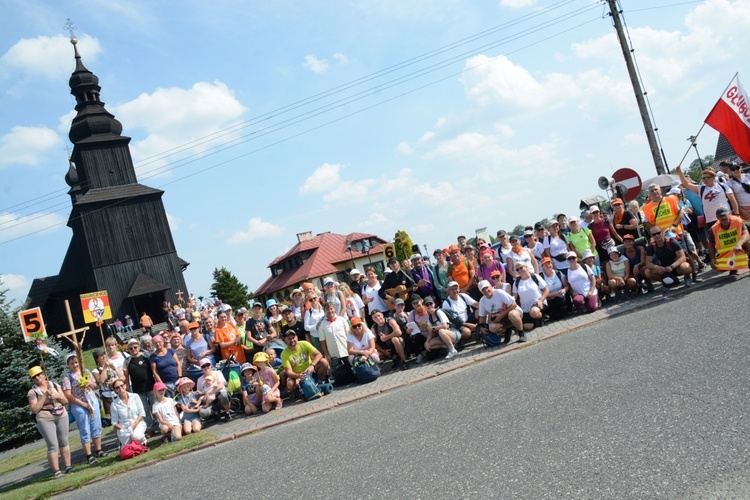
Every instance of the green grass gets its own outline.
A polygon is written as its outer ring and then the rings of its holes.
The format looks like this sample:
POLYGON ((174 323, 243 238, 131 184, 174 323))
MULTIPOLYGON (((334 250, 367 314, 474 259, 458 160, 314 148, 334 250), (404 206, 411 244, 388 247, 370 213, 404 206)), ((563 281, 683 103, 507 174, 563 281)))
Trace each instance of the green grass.
MULTIPOLYGON (((149 452, 129 460, 122 461, 117 453, 113 452, 109 456, 99 459, 99 464, 93 466, 86 464, 74 464, 75 472, 59 480, 54 480, 51 475, 27 480, 11 486, 0 488, 0 496, 8 495, 18 499, 37 498, 46 498, 70 489, 77 489, 96 479, 118 475, 127 471, 137 464, 148 461, 163 458, 176 453, 216 439, 215 435, 203 431, 196 434, 188 435, 178 442, 165 444, 160 439, 156 439, 151 442, 149 452)), ((40 451, 42 460, 46 460, 46 447, 39 450, 32 450, 21 455, 31 454, 40 451)), ((19 460, 15 456, 12 460, 19 460)))

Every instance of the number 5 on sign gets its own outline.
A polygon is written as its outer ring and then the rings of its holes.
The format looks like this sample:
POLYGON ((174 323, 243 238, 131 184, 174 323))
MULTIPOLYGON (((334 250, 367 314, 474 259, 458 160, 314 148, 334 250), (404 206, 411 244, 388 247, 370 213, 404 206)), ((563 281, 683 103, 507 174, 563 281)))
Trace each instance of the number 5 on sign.
POLYGON ((37 335, 41 334, 42 337, 47 337, 46 331, 42 317, 41 309, 38 307, 32 309, 26 310, 18 313, 25 341, 28 342, 34 340, 31 335, 37 335))

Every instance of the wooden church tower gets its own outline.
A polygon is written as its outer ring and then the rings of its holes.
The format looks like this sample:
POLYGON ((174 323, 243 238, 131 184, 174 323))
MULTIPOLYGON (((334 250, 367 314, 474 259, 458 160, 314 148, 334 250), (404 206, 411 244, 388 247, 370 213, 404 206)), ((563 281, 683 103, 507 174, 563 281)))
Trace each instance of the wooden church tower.
MULTIPOLYGON (((75 323, 81 326, 83 319, 80 305, 80 294, 107 290, 113 317, 122 319, 129 314, 137 327, 140 315, 146 311, 156 324, 164 320, 163 301, 177 303, 181 297, 188 297, 183 273, 188 263, 178 257, 161 198, 164 192, 138 183, 129 148, 130 137, 122 136, 122 124, 109 113, 100 99, 99 78, 84 66, 73 37, 76 67, 69 80, 70 91, 76 100, 76 114, 69 132, 69 139, 74 145, 66 178, 73 208, 67 224, 74 232, 59 275, 35 280, 26 303, 30 307, 40 306, 49 332, 53 334, 69 330, 63 300, 69 299, 75 323)), ((96 342, 100 335, 89 335, 86 341, 96 342)))

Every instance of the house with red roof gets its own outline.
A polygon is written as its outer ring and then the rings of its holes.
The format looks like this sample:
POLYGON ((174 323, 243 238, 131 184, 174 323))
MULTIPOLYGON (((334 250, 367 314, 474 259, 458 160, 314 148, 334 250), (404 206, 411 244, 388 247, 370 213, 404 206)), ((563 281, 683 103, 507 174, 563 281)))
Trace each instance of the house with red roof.
POLYGON ((269 265, 271 275, 254 293, 256 300, 265 300, 272 297, 279 301, 304 282, 312 282, 317 288, 323 289, 323 279, 330 277, 337 281, 349 282, 349 274, 355 267, 364 274, 364 269, 371 265, 382 272, 385 268, 384 249, 387 240, 373 234, 354 232, 346 235, 326 232, 313 236, 311 231, 297 234, 298 243, 287 252, 273 260, 269 265))

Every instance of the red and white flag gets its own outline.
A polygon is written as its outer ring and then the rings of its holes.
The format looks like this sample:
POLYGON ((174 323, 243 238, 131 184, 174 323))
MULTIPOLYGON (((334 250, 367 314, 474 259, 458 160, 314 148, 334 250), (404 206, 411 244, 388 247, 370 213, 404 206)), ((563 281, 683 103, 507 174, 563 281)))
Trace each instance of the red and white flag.
POLYGON ((707 124, 725 136, 737 155, 746 163, 750 162, 750 103, 746 92, 740 82, 738 74, 735 74, 733 79, 705 120, 707 124))

